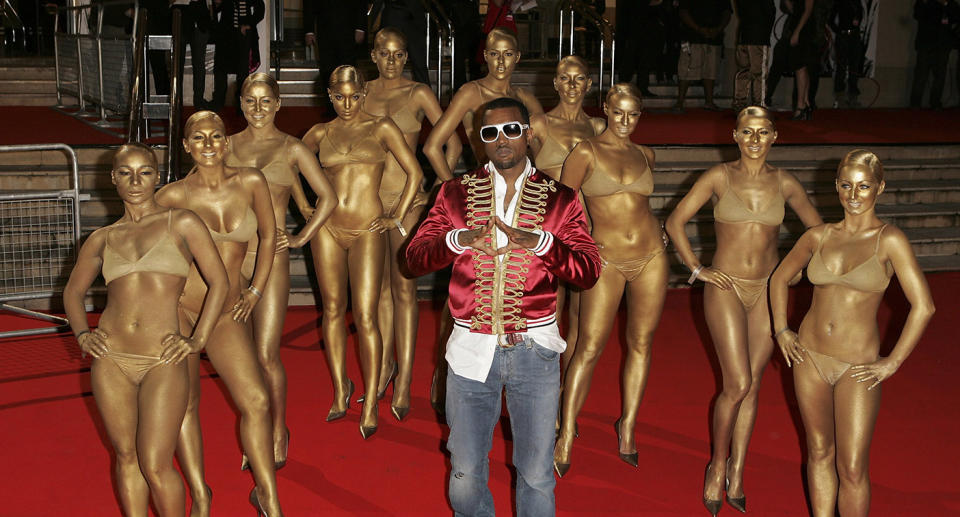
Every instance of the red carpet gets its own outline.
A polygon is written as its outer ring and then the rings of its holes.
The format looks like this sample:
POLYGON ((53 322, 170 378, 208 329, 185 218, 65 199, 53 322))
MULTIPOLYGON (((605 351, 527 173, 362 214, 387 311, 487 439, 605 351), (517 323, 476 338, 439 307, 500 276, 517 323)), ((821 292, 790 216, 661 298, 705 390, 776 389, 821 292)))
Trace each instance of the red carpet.
MULTIPOLYGON (((333 396, 313 308, 295 308, 288 317, 282 351, 289 378, 290 462, 278 474, 281 497, 287 516, 391 514, 402 515, 450 515, 444 494, 448 465, 444 450, 445 426, 438 421, 427 401, 437 312, 424 303, 413 386, 413 408, 406 423, 398 424, 389 413, 388 403, 381 404, 380 432, 365 443, 358 433, 359 409, 354 402, 346 419, 330 424, 323 421, 333 396)), ((708 409, 718 382, 713 349, 700 341, 706 335, 701 290, 671 290, 656 341, 651 376, 637 426, 640 469, 632 469, 616 457, 616 439, 611 426, 618 413, 619 400, 617 379, 621 350, 614 339, 599 364, 593 389, 579 420, 580 436, 575 445, 572 470, 557 486, 559 515, 625 514, 684 517, 705 515, 700 502, 703 469, 708 457, 708 409)), ((89 388, 88 362, 80 359, 73 339, 50 337, 3 342, 0 350, 0 459, 4 497, 0 501, 0 516, 103 516, 120 514, 111 487, 109 448, 89 388)), ((960 515, 960 489, 957 485, 960 445, 955 438, 960 384, 956 383, 955 365, 960 359, 952 298, 960 288, 960 272, 929 275, 939 311, 907 364, 884 385, 884 398, 872 447, 873 517, 960 515)), ((752 516, 806 516, 797 415, 788 371, 777 354, 766 376, 745 481, 752 516)), ((251 476, 238 470, 240 458, 235 419, 219 381, 206 375, 202 407, 208 481, 214 490, 214 516, 248 515, 246 497, 253 484, 251 476)), ((512 472, 504 465, 510 456, 510 445, 497 430, 491 457, 491 482, 500 515, 510 515, 512 472)), ((906 302, 899 288, 890 288, 879 319, 889 347, 905 317, 906 302)), ((2 315, 0 328, 31 327, 33 321, 2 315)), ((359 384, 361 377, 351 352, 351 378, 359 384)), ((809 300, 809 288, 796 291, 801 307, 809 300)), ((722 515, 737 515, 727 506, 722 515)))
MULTIPOLYGON (((807 144, 960 143, 960 132, 956 123, 958 110, 937 111, 897 109, 841 110, 824 109, 816 112, 811 122, 790 121, 788 112, 778 113, 779 144, 807 144)), ((20 144, 62 142, 72 145, 89 144, 120 144, 122 137, 93 128, 72 117, 44 107, 5 107, 0 107, 0 120, 16 122, 0 125, 0 144, 20 144)), ((652 145, 684 144, 689 145, 732 144, 733 111, 715 112, 692 108, 685 114, 646 112, 632 138, 635 142, 652 145)), ((314 124, 329 117, 321 108, 305 107, 284 107, 278 116, 277 125, 285 132, 300 137, 314 124)), ((231 107, 222 112, 229 134, 241 130, 246 123, 231 107)), ((599 116, 599 110, 593 109, 591 113, 599 116)), ((161 138, 154 143, 164 143, 161 138)))

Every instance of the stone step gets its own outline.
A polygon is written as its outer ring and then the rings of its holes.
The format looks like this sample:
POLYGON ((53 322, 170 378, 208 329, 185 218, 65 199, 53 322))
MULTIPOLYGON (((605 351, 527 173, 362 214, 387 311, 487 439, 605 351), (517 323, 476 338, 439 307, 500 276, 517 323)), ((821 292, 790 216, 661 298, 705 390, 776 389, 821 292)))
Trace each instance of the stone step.
POLYGON ((14 80, 0 80, 0 94, 30 93, 34 95, 56 95, 56 84, 55 80, 49 79, 16 79, 14 80))
POLYGON ((56 76, 56 69, 52 66, 11 66, 0 63, 0 82, 16 80, 55 80, 56 76))
POLYGON ((0 106, 53 106, 57 104, 57 98, 54 90, 54 94, 46 93, 37 94, 33 93, 0 93, 0 106))

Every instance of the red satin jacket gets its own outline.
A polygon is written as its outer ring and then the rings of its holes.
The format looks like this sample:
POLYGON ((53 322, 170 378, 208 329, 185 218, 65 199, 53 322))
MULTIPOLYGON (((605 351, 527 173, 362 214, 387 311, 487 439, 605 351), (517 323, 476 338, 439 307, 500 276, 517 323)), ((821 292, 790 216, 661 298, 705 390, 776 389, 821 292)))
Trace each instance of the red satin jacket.
POLYGON ((553 234, 553 242, 543 255, 537 256, 530 249, 514 250, 494 258, 471 248, 460 255, 447 245, 447 234, 453 230, 482 228, 495 213, 494 181, 489 172, 482 167, 457 179, 444 183, 426 219, 412 238, 406 250, 407 265, 412 273, 419 276, 454 264, 449 289, 449 306, 453 317, 462 324, 469 323, 470 331, 488 334, 505 334, 521 332, 532 327, 549 325, 555 321, 558 279, 585 289, 596 283, 602 267, 597 247, 589 233, 582 207, 574 191, 535 169, 525 181, 520 191, 514 221, 505 221, 512 226, 526 231, 541 230, 553 234))

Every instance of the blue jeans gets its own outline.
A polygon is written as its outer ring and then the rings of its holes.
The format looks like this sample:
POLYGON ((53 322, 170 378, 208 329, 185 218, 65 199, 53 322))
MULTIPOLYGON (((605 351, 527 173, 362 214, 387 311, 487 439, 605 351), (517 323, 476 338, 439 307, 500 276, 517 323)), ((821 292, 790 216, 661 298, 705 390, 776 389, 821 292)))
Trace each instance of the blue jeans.
POLYGON ((554 488, 556 483, 552 469, 553 453, 560 386, 559 354, 527 340, 511 348, 497 348, 486 381, 482 383, 459 376, 451 370, 447 376, 446 415, 450 433, 447 447, 451 454, 452 467, 449 482, 449 497, 456 516, 491 516, 495 514, 492 494, 488 488, 489 458, 493 432, 501 414, 501 393, 505 387, 513 441, 513 462, 517 470, 516 493, 516 512, 518 517, 537 516, 553 516, 555 512, 554 488))

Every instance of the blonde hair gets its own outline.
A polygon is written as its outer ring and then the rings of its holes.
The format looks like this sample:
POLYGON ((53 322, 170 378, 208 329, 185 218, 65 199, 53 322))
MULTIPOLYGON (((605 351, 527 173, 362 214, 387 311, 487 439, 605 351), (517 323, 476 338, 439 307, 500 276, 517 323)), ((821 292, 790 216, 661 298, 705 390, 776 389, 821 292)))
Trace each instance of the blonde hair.
POLYGON ((840 163, 837 170, 837 176, 839 177, 840 170, 848 166, 860 165, 866 167, 871 173, 876 181, 880 182, 884 181, 884 172, 882 164, 880 160, 873 152, 863 149, 856 149, 847 153, 840 163))
POLYGON ((737 115, 736 124, 738 128, 744 118, 751 117, 756 117, 763 118, 769 121, 774 130, 776 130, 776 124, 772 112, 761 106, 749 106, 742 109, 737 115))
POLYGON ((637 87, 630 83, 616 83, 608 91, 605 98, 605 103, 609 105, 611 102, 613 97, 619 95, 623 95, 635 98, 642 107, 642 95, 637 87))
POLYGON ((374 39, 374 48, 381 47, 384 42, 387 38, 395 38, 400 40, 403 48, 406 49, 408 44, 406 36, 398 29, 394 27, 389 26, 383 28, 379 31, 377 33, 374 39))
POLYGON ((208 119, 213 119, 225 132, 225 125, 222 119, 215 112, 207 110, 202 110, 195 113, 188 118, 184 125, 184 134, 185 136, 190 134, 193 126, 202 121, 208 119))
POLYGON ((511 31, 503 27, 496 27, 489 32, 485 40, 485 49, 489 49, 492 43, 498 39, 503 38, 509 39, 511 43, 511 48, 519 50, 519 43, 516 35, 511 31))
POLYGON ((262 83, 267 85, 272 91, 274 98, 279 99, 280 97, 280 88, 278 82, 273 77, 266 73, 258 72, 248 76, 243 83, 241 89, 241 93, 246 93, 248 89, 257 83, 262 83))
POLYGON ((555 73, 559 73, 562 66, 569 65, 575 65, 581 67, 585 72, 589 72, 589 66, 587 62, 582 58, 578 56, 574 55, 569 55, 564 57, 558 62, 555 73))
POLYGON ((363 91, 365 82, 362 74, 356 67, 349 65, 339 65, 331 74, 329 80, 328 87, 332 89, 333 88, 340 83, 355 83, 359 90, 363 91))

